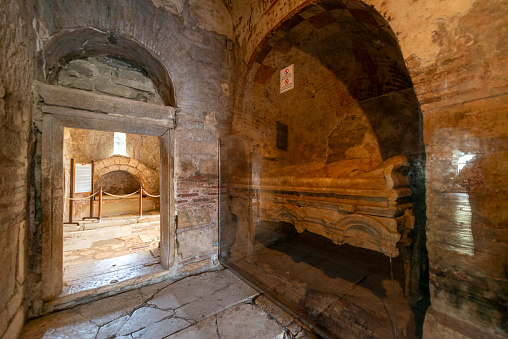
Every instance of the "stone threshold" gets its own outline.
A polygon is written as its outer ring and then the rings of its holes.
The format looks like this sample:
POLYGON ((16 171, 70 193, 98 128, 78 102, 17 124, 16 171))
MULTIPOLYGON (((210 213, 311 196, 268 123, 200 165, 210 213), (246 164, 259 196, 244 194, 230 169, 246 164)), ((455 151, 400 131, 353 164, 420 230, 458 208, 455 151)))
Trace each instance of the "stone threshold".
POLYGON ((141 276, 139 276, 113 284, 90 289, 66 295, 62 295, 57 298, 50 301, 44 302, 41 315, 40 316, 58 311, 67 309, 104 298, 153 284, 159 283, 163 281, 174 282, 185 277, 184 275, 180 275, 176 276, 166 269, 159 265, 160 270, 141 276))

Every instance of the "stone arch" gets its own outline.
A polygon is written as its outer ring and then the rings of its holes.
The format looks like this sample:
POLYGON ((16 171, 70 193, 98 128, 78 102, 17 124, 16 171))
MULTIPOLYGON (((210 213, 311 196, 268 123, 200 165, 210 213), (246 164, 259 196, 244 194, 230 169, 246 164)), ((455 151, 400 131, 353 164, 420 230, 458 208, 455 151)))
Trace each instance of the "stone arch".
POLYGON ((53 83, 58 72, 61 67, 73 60, 94 56, 101 56, 106 55, 128 60, 133 61, 145 71, 154 84, 166 105, 176 107, 176 101, 173 84, 169 72, 161 61, 138 42, 125 36, 90 28, 81 28, 75 29, 62 30, 50 38, 44 47, 44 67, 45 81, 49 83, 53 83))
POLYGON ((137 177, 145 189, 151 194, 158 193, 159 191, 159 175, 158 171, 153 170, 137 160, 132 158, 121 156, 112 156, 112 157, 96 162, 95 165, 94 182, 100 177, 107 173, 118 171, 125 171, 137 177))

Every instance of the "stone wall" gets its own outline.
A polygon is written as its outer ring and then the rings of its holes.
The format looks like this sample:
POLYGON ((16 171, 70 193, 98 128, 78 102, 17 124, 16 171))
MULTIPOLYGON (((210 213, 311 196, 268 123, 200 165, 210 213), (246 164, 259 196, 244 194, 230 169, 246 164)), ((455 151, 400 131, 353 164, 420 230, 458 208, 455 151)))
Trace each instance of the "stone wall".
MULTIPOLYGON (((122 171, 127 172, 137 177, 139 181, 148 192, 152 194, 156 194, 159 193, 159 172, 148 167, 136 159, 122 156, 113 156, 96 163, 94 181, 98 180, 103 175, 117 171, 122 171)), ((115 194, 128 194, 132 192, 127 191, 122 193, 112 193, 115 194)))
MULTIPOLYGON (((74 157, 77 162, 82 162, 101 161, 114 155, 114 132, 99 131, 70 128, 66 128, 64 135, 68 158, 74 157)), ((159 158, 159 141, 157 137, 152 136, 126 133, 126 156, 137 160, 152 169, 158 170, 160 165, 159 158)))
MULTIPOLYGON (((506 19, 508 7, 506 1, 498 0, 489 2, 468 0, 398 2, 394 1, 368 0, 367 4, 373 6, 388 22, 395 33, 414 85, 423 115, 423 129, 426 153, 426 182, 422 189, 426 191, 426 229, 432 305, 427 313, 423 331, 423 337, 484 337, 505 336, 508 331, 506 324, 507 284, 506 269, 508 253, 506 220, 507 182, 503 174, 508 166, 506 97, 507 93, 506 68, 506 19), (458 169, 459 158, 466 155, 473 156, 462 170, 458 169)), ((332 1, 272 1, 232 3, 233 23, 235 27, 236 56, 240 59, 238 78, 247 80, 246 74, 262 51, 264 41, 269 41, 271 31, 310 3, 321 3, 325 6, 332 1)))
POLYGON ((233 123, 233 133, 246 133, 246 137, 260 142, 263 160, 262 169, 270 169, 292 164, 313 162, 328 163, 341 160, 367 158, 377 160, 383 160, 396 155, 414 156, 423 152, 423 142, 420 128, 422 120, 418 102, 393 33, 380 15, 374 11, 368 12, 368 19, 358 20, 350 13, 356 13, 340 7, 333 9, 330 4, 327 10, 320 6, 312 6, 299 14, 295 24, 288 20, 261 48, 244 82, 237 86, 238 104, 233 123), (281 94, 279 90, 279 71, 294 63, 296 89, 281 94), (287 151, 276 146, 277 121, 288 125, 288 144, 287 151), (381 27, 373 34, 368 22, 369 18, 381 27))
POLYGON ((29 172, 33 161, 30 157, 31 120, 30 89, 34 66, 33 58, 34 44, 33 31, 31 27, 32 14, 28 2, 16 0, 3 1, 0 13, 0 66, 0 138, 2 145, 0 153, 0 265, 2 272, 0 276, 0 337, 7 339, 17 338, 24 324, 26 309, 24 299, 27 289, 27 258, 28 234, 34 231, 30 227, 29 221, 34 205, 28 203, 28 196, 34 192, 30 189, 31 179, 29 172))

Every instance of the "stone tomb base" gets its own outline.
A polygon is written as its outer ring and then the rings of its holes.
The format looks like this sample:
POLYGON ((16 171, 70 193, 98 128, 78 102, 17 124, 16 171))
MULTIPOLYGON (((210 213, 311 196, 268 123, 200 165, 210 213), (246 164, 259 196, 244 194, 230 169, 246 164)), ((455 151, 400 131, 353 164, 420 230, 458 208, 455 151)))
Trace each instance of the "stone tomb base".
MULTIPOLYGON (((304 319, 316 325, 332 337, 349 338, 393 338, 395 325, 389 258, 373 251, 355 248, 348 245, 340 246, 326 243, 327 239, 306 232, 298 236, 282 238, 280 242, 274 244, 273 239, 264 246, 262 242, 256 241, 255 254, 242 259, 230 262, 230 267, 237 271, 268 294, 288 306, 304 319), (315 243, 309 242, 310 238, 318 241, 315 243)), ((395 277, 394 285, 397 338, 415 338, 415 325, 413 313, 408 302, 404 297, 404 276, 402 272, 402 263, 396 258, 394 262, 395 277)), ((256 240, 266 240, 266 232, 257 227, 256 240)))

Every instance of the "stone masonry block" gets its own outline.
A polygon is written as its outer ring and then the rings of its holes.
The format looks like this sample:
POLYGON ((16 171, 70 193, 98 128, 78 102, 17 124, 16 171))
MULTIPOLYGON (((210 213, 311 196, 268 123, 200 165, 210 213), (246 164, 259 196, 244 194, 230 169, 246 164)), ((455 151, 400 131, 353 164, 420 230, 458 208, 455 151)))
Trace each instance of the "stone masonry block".
POLYGON ((129 166, 131 166, 135 168, 136 167, 139 165, 139 161, 135 159, 131 159, 133 158, 129 159, 129 166))
POLYGON ((95 88, 100 92, 130 99, 134 99, 137 95, 137 91, 135 91, 135 90, 125 86, 117 85, 111 82, 104 82, 96 84, 95 88))
POLYGON ((217 239, 217 229, 213 226, 203 228, 193 229, 186 232, 180 233, 178 237, 178 253, 181 257, 183 259, 189 258, 198 255, 209 252, 214 250, 212 245, 217 239))
POLYGON ((109 158, 103 161, 105 167, 107 167, 115 164, 115 159, 113 158, 109 158))
POLYGON ((175 109, 171 107, 141 102, 129 99, 113 97, 109 95, 101 95, 89 92, 84 93, 68 88, 59 88, 59 86, 43 85, 40 89, 40 94, 46 104, 52 105, 70 107, 108 113, 121 114, 140 117, 145 117, 148 109, 151 113, 151 118, 158 119, 166 119, 174 117, 175 109))
POLYGON ((129 164, 129 161, 130 159, 126 157, 124 158, 123 156, 121 159, 120 157, 118 163, 121 164, 129 164))
POLYGON ((128 172, 137 176, 140 172, 137 168, 129 167, 127 170, 128 172))
POLYGON ((105 167, 103 168, 95 171, 95 177, 97 178, 101 176, 107 172, 107 168, 105 167))
POLYGON ((143 164, 141 163, 139 163, 137 167, 140 172, 144 172, 147 171, 148 168, 143 164))

